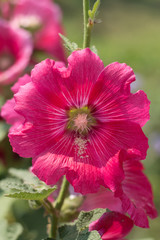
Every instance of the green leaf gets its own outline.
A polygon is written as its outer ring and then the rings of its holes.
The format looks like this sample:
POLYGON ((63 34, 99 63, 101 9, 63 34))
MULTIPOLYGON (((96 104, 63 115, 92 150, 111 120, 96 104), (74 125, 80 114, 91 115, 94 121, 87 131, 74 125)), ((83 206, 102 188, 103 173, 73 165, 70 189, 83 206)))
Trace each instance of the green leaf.
POLYGON ((86 230, 82 231, 78 236, 76 240, 101 240, 101 238, 98 232, 96 231, 88 232, 87 228, 86 230))
POLYGON ((86 229, 82 231, 78 231, 76 224, 72 225, 74 224, 68 224, 67 226, 67 224, 59 228, 59 234, 60 240, 101 240, 101 238, 98 232, 94 231, 90 232, 88 232, 88 228, 86 228, 86 229))
POLYGON ((0 221, 0 240, 17 240, 20 235, 22 234, 23 230, 22 226, 18 223, 14 223, 10 225, 9 226, 6 220, 2 220, 4 221, 0 221))
POLYGON ((79 49, 78 45, 76 43, 72 42, 67 38, 63 35, 59 33, 60 36, 64 42, 64 45, 69 52, 71 53, 76 50, 79 49))
POLYGON ((76 224, 77 225, 77 229, 80 231, 88 227, 90 223, 100 218, 106 211, 106 209, 102 209, 98 208, 100 209, 95 209, 89 212, 86 212, 82 211, 79 216, 76 224))
POLYGON ((0 188, 5 191, 6 194, 4 195, 7 197, 16 198, 26 200, 35 200, 40 201, 48 197, 52 192, 56 190, 56 186, 51 187, 42 182, 35 176, 33 174, 26 170, 10 169, 9 172, 13 177, 7 178, 1 181, 0 182, 0 188))
POLYGON ((39 187, 37 186, 41 186, 45 184, 39 180, 36 176, 27 170, 21 169, 10 168, 9 170, 9 174, 13 176, 14 177, 18 178, 18 179, 23 181, 25 184, 29 184, 39 187))
POLYGON ((88 14, 91 20, 94 21, 100 5, 100 0, 98 0, 94 3, 93 8, 93 9, 88 11, 88 14))
POLYGON ((96 209, 89 212, 86 212, 82 211, 79 216, 77 220, 73 223, 64 225, 59 228, 59 232, 60 240, 94 240, 100 240, 101 238, 98 232, 96 231, 89 232, 88 229, 90 223, 96 220, 102 216, 106 211, 106 209, 96 209))
POLYGON ((75 224, 74 225, 70 224, 67 225, 67 224, 59 228, 59 235, 61 240, 76 240, 78 235, 79 235, 77 228, 75 224))
POLYGON ((18 191, 34 191, 33 187, 29 185, 27 185, 23 183, 19 179, 13 178, 7 178, 1 181, 0 182, 0 188, 5 191, 9 190, 18 191))
POLYGON ((52 238, 48 238, 46 239, 41 239, 44 240, 55 240, 52 238))
POLYGON ((34 193, 31 189, 30 193, 29 191, 21 191, 8 194, 5 194, 6 197, 17 198, 17 199, 30 200, 38 200, 40 201, 48 197, 52 192, 56 190, 56 187, 52 187, 54 188, 45 189, 38 191, 34 190, 34 193))

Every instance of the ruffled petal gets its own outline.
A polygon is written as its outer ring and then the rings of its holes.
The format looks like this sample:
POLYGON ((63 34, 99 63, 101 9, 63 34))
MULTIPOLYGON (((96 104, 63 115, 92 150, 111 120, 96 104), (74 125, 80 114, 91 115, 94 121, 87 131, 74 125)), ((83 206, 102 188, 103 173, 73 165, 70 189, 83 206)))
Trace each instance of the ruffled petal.
MULTIPOLYGON (((24 122, 24 117, 16 112, 14 109, 15 105, 15 99, 13 98, 9 100, 2 106, 1 111, 1 116, 5 119, 8 124, 14 125, 16 124, 17 126, 24 122)), ((31 80, 30 76, 26 74, 17 81, 12 88, 11 88, 14 93, 17 93, 19 90, 20 86, 22 86, 31 81, 31 80)))
POLYGON ((26 86, 21 86, 19 92, 15 95, 16 103, 15 111, 21 115, 25 118, 25 124, 19 127, 14 129, 9 135, 10 141, 15 151, 20 155, 24 157, 32 157, 42 152, 48 147, 48 148, 58 141, 60 136, 62 135, 65 129, 66 121, 66 115, 64 109, 59 109, 55 108, 51 101, 50 105, 47 100, 37 91, 32 82, 25 85, 26 86))
POLYGON ((114 192, 117 191, 117 196, 121 194, 120 184, 123 179, 123 173, 122 169, 121 162, 125 157, 123 151, 119 152, 122 149, 127 150, 130 152, 136 152, 136 159, 144 159, 146 156, 146 152, 148 148, 148 141, 138 124, 126 121, 122 122, 112 122, 105 125, 101 125, 101 128, 94 129, 93 133, 91 133, 88 140, 80 138, 75 139, 74 143, 75 145, 75 150, 76 154, 73 161, 70 166, 70 170, 73 169, 73 171, 69 171, 66 176, 70 183, 74 186, 75 192, 79 192, 86 195, 89 192, 87 191, 94 192, 98 191, 99 185, 104 185, 102 186, 107 187, 114 192))
POLYGON ((54 62, 53 60, 47 59, 43 61, 35 66, 31 73, 31 77, 32 81, 33 82, 35 87, 40 94, 51 103, 57 106, 58 107, 64 107, 64 103, 67 108, 67 101, 63 95, 61 87, 61 83, 63 80, 58 70, 61 67, 54 62))
POLYGON ((30 82, 31 82, 31 77, 27 74, 26 73, 23 77, 19 78, 17 82, 15 83, 11 89, 14 94, 18 92, 21 86, 22 86, 30 82))
POLYGON ((124 161, 123 166, 125 177, 122 183, 124 195, 123 193, 122 198, 121 196, 123 210, 129 214, 133 220, 135 224, 135 225, 146 228, 149 227, 147 216, 153 218, 157 217, 157 212, 154 205, 153 200, 153 195, 151 185, 147 178, 143 172, 143 166, 139 161, 135 161, 131 159, 128 158, 128 159, 124 161))
POLYGON ((1 116, 5 119, 7 123, 12 125, 17 124, 21 124, 24 120, 23 116, 19 115, 16 111, 14 111, 15 104, 15 100, 13 97, 12 99, 7 101, 3 106, 1 109, 1 116))
POLYGON ((142 91, 138 91, 138 92, 134 94, 130 93, 130 83, 135 81, 135 76, 133 71, 130 67, 125 64, 116 63, 112 63, 106 67, 99 77, 92 90, 90 94, 89 100, 89 104, 93 112, 95 117, 101 121, 105 122, 112 121, 128 120, 133 121, 143 126, 150 118, 149 114, 149 110, 150 102, 147 98, 146 94, 142 91))
POLYGON ((101 217, 101 218, 91 223, 89 227, 89 231, 97 230, 101 236, 102 238, 102 240, 122 240, 122 238, 129 234, 134 225, 132 220, 128 217, 124 215, 117 212, 110 212, 108 213, 104 213, 101 217))
POLYGON ((100 186, 101 185, 105 187, 107 187, 113 190, 114 191, 119 191, 120 184, 123 178, 123 172, 121 166, 121 164, 117 161, 117 156, 114 156, 116 157, 109 160, 105 167, 100 168, 96 166, 92 165, 93 160, 91 157, 87 157, 82 159, 76 159, 76 161, 68 162, 69 169, 68 170, 66 174, 67 180, 73 185, 75 192, 81 193, 81 194, 85 195, 89 193, 93 193, 97 192, 100 186), (112 167, 110 166, 114 167, 115 172, 112 167), (119 176, 119 178, 116 177, 119 176))
POLYGON ((68 181, 73 185, 75 192, 78 192, 82 194, 93 193, 97 191, 101 185, 108 187, 113 191, 121 191, 120 186, 124 176, 123 174, 122 165, 123 153, 118 153, 102 166, 101 162, 95 161, 97 156, 89 155, 87 149, 80 149, 85 151, 82 157, 82 152, 77 153, 77 148, 75 148, 75 141, 74 136, 64 136, 52 147, 38 156, 33 158, 33 171, 40 179, 44 181, 48 184, 55 184, 57 180, 60 176, 59 171, 62 171, 66 176, 68 181))
POLYGON ((64 85, 66 89, 64 93, 66 98, 71 103, 69 104, 73 107, 82 107, 88 104, 88 96, 91 89, 93 85, 104 68, 103 62, 100 59, 100 58, 89 49, 87 49, 89 48, 78 51, 76 51, 71 54, 68 59, 68 68, 60 74, 62 74, 64 85))

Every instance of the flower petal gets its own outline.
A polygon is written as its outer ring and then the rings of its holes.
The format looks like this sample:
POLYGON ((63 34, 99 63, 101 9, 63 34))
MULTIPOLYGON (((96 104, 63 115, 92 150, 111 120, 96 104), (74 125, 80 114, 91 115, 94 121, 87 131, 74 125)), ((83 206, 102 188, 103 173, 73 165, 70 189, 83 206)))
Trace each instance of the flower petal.
POLYGON ((112 190, 117 192, 121 190, 117 189, 121 186, 121 182, 124 178, 121 162, 124 154, 118 154, 109 160, 103 168, 99 162, 100 167, 91 165, 93 161, 92 156, 88 157, 81 158, 76 156, 74 156, 76 151, 74 147, 73 138, 66 136, 64 136, 56 145, 45 152, 43 152, 38 156, 33 159, 33 173, 37 175, 40 179, 46 182, 46 184, 55 184, 56 182, 62 175, 59 174, 60 171, 66 175, 68 181, 73 185, 75 192, 78 192, 82 194, 93 193, 97 191, 101 185, 108 187, 112 190), (120 156, 120 161, 118 155, 119 157, 120 156))
POLYGON ((65 103, 66 106, 66 100, 63 95, 62 92, 61 85, 62 79, 58 70, 60 66, 56 64, 55 63, 53 60, 47 59, 36 65, 35 66, 31 73, 31 77, 32 81, 33 82, 35 87, 40 94, 51 103, 59 107, 63 107, 65 103))
POLYGON ((112 63, 106 67, 99 77, 92 90, 90 94, 89 100, 89 104, 91 107, 95 117, 104 122, 113 121, 127 120, 134 121, 142 126, 150 119, 149 112, 149 108, 150 102, 147 98, 146 94, 142 91, 138 91, 138 92, 134 94, 130 93, 130 83, 135 80, 135 76, 133 71, 130 67, 125 64, 116 63, 112 63))
POLYGON ((88 95, 91 89, 91 88, 104 68, 103 62, 100 59, 100 58, 89 49, 88 48, 79 51, 75 51, 69 56, 68 61, 68 68, 62 73, 61 73, 63 78, 66 78, 63 80, 65 86, 67 90, 64 94, 73 107, 73 106, 77 107, 81 107, 85 106, 88 102, 88 95))
POLYGON ((90 211, 96 208, 107 208, 112 211, 122 212, 121 200, 118 198, 114 197, 114 196, 113 192, 112 192, 107 189, 103 187, 101 187, 99 191, 97 193, 87 194, 85 197, 83 204, 79 210, 90 211))
POLYGON ((124 215, 117 212, 110 212, 108 213, 104 213, 101 217, 101 218, 91 223, 89 227, 89 231, 97 230, 101 236, 102 238, 102 240, 119 240, 126 236, 129 233, 133 227, 133 221, 128 217, 124 215))
POLYGON ((59 137, 63 134, 65 128, 66 122, 66 117, 65 110, 61 109, 57 109, 52 103, 49 104, 47 100, 37 91, 32 82, 25 85, 26 86, 21 86, 19 92, 15 94, 16 104, 15 111, 24 117, 26 121, 24 125, 14 129, 9 135, 10 141, 15 151, 20 155, 24 157, 32 157, 44 151, 47 146, 48 148, 58 141, 59 137))
MULTIPOLYGON (((17 126, 22 123, 24 122, 24 117, 16 112, 14 109, 15 105, 15 99, 13 98, 9 100, 2 106, 1 111, 1 116, 5 119, 8 124, 14 125, 16 124, 17 126)), ((31 81, 31 80, 30 76, 26 74, 26 75, 22 76, 24 77, 19 78, 18 82, 16 82, 12 88, 11 88, 14 93, 17 93, 19 90, 20 86, 22 86, 31 81)))
POLYGON ((147 216, 153 218, 157 217, 157 212, 154 205, 153 200, 153 195, 151 185, 147 178, 143 172, 143 166, 139 161, 135 161, 129 158, 124 161, 123 166, 125 177, 122 183, 122 188, 124 193, 121 198, 123 210, 129 214, 133 220, 135 224, 135 225, 146 228, 149 227, 148 222, 147 216))
POLYGON ((146 154, 148 147, 148 140, 141 129, 141 127, 137 124, 133 122, 127 121, 114 121, 116 122, 100 123, 96 130, 96 127, 93 132, 90 136, 90 140, 92 144, 93 148, 92 151, 98 156, 99 156, 100 161, 103 162, 103 159, 108 159, 113 156, 119 151, 122 149, 127 150, 130 152, 134 152, 136 155, 135 159, 144 159, 146 158, 146 154), (97 152, 98 154, 95 153, 97 152))
POLYGON ((11 89, 14 94, 18 92, 21 86, 22 86, 30 82, 31 82, 31 77, 27 74, 23 75, 25 76, 19 78, 17 82, 15 83, 11 89))
POLYGON ((15 103, 15 99, 13 98, 9 100, 3 105, 3 107, 1 109, 1 116, 5 119, 7 123, 13 125, 17 123, 18 124, 19 124, 24 121, 24 120, 23 116, 19 115, 15 110, 14 112, 15 103))

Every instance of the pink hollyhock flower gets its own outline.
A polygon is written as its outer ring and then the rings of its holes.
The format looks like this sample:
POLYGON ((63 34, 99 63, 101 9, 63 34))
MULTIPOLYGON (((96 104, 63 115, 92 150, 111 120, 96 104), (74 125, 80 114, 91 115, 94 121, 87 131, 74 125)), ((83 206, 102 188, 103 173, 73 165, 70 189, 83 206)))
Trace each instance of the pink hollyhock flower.
POLYGON ((50 0, 46 1, 46 0, 41 1, 29 0, 19 0, 15 5, 10 20, 12 24, 30 31, 33 33, 33 37, 35 46, 36 49, 45 51, 62 61, 65 61, 65 56, 64 51, 59 33, 63 33, 62 25, 61 24, 61 20, 62 16, 61 11, 57 4, 55 4, 50 0))
POLYGON ((113 211, 117 211, 123 213, 128 213, 136 225, 140 227, 147 228, 149 227, 147 216, 151 218, 157 217, 157 212, 154 205, 153 200, 153 195, 151 185, 149 181, 143 172, 143 165, 138 161, 132 160, 131 155, 124 159, 123 165, 124 175, 125 176, 122 182, 122 188, 123 194, 118 197, 114 193, 109 191, 102 187, 98 192, 94 194, 90 194, 86 195, 85 200, 81 208, 81 210, 89 211, 95 208, 107 208, 113 211))
POLYGON ((132 220, 128 217, 120 213, 116 212, 105 212, 101 217, 101 218, 91 223, 89 227, 89 231, 97 230, 101 236, 102 238, 102 240, 125 240, 122 238, 129 234, 130 231, 132 230, 133 226, 134 225, 132 220))
POLYGON ((25 31, 21 29, 15 28, 13 28, 10 24, 5 21, 1 19, 0 22, 0 75, 0 84, 8 84, 16 80, 26 67, 30 59, 30 57, 32 53, 32 43, 30 35, 25 31))
POLYGON ((124 176, 122 167, 123 151, 119 152, 122 148, 131 152, 135 151, 137 155, 136 159, 145 159, 148 146, 148 142, 140 126, 144 125, 149 118, 149 102, 144 91, 139 91, 134 94, 130 94, 130 83, 135 80, 133 70, 125 64, 115 63, 110 64, 105 68, 99 57, 88 49, 73 52, 68 59, 68 68, 57 68, 54 61, 48 59, 35 66, 31 74, 31 81, 24 86, 21 86, 17 94, 14 95, 16 103, 14 110, 25 118, 25 122, 17 128, 12 129, 9 135, 10 141, 14 151, 23 157, 33 157, 33 167, 31 171, 47 184, 54 184, 59 180, 61 176, 66 175, 67 179, 74 187, 75 191, 84 194, 98 191, 100 185, 110 188, 113 192, 117 191, 124 176))

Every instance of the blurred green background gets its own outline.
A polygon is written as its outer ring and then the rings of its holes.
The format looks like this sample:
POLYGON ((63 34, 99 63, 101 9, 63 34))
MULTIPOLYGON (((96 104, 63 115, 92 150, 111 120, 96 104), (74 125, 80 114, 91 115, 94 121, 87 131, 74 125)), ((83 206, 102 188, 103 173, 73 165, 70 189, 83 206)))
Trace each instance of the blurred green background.
MULTIPOLYGON (((97 18, 101 20, 101 23, 95 25, 92 37, 92 44, 96 46, 98 53, 105 65, 115 61, 124 62, 132 67, 137 77, 137 84, 134 84, 133 91, 136 91, 140 88, 146 92, 151 102, 151 107, 150 112, 151 118, 144 128, 145 133, 149 139, 149 147, 147 159, 143 162, 145 165, 145 172, 152 183, 155 203, 158 210, 160 213, 160 0, 101 0, 101 5, 99 10, 99 14, 97 18)), ((62 0, 58 0, 55 2, 59 3, 64 13, 63 22, 67 36, 70 40, 78 43, 80 47, 82 46, 83 32, 82 0, 70 0, 66 1, 62 0)), ((137 240, 143 238, 160 239, 160 219, 159 218, 150 221, 150 229, 143 229, 136 227, 134 229, 127 239, 133 239, 137 240)), ((93 4, 93 0, 90 2, 93 4)))
MULTIPOLYGON (((145 168, 145 172, 152 183, 155 203, 158 210, 160 213, 160 83, 160 0, 101 0, 101 4, 98 17, 102 22, 95 25, 92 37, 92 44, 95 45, 101 58, 106 65, 114 61, 124 62, 132 67, 137 77, 137 83, 133 85, 132 91, 136 91, 140 88, 146 92, 151 102, 151 109, 150 111, 151 119, 145 126, 144 131, 149 139, 149 147, 147 159, 144 162, 145 168)), ((39 240, 47 235, 45 227, 47 219, 43 217, 43 210, 35 211, 29 209, 27 202, 14 200, 2 197, 0 197, 0 220, 7 215, 11 222, 16 220, 22 223, 25 229, 24 233, 18 240, 39 240), (12 205, 12 211, 7 211, 12 205)), ((82 0, 56 0, 63 12, 63 23, 66 36, 72 41, 76 42, 81 48, 83 39, 83 27, 82 0)), ((136 227, 134 229, 127 239, 132 240, 148 239, 149 240, 160 240, 160 219, 158 218, 150 222, 150 229, 143 229, 136 227)), ((29 165, 29 161, 25 160, 19 161, 16 155, 8 151, 9 154, 8 159, 17 159, 16 166, 22 166, 29 165)), ((1 147, 6 146, 10 149, 7 138, 2 142, 1 147)), ((91 0, 92 5, 95 1, 91 0)), ((13 166, 12 160, 10 165, 13 166)))

